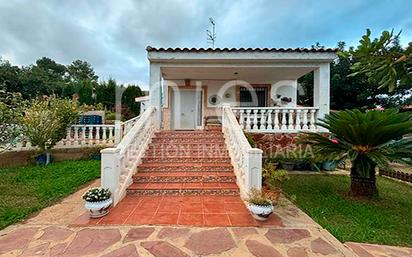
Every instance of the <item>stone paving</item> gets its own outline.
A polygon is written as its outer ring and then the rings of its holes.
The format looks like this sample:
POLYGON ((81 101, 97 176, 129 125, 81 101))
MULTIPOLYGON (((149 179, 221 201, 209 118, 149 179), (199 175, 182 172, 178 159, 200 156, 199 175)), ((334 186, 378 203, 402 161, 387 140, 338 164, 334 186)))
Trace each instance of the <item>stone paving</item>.
MULTIPOLYGON (((277 257, 281 256, 290 257, 321 256, 352 256, 356 257, 354 247, 349 243, 347 248, 292 204, 287 201, 275 210, 282 221, 283 226, 255 227, 210 227, 166 226, 100 225, 77 226, 71 225, 76 218, 84 212, 81 198, 84 188, 58 204, 45 209, 36 216, 16 225, 11 226, 0 232, 0 256, 153 256, 157 257, 192 256, 238 256, 277 257)), ((358 255, 362 256, 403 256, 395 253, 411 251, 409 249, 399 249, 393 246, 387 255, 382 255, 386 248, 380 251, 376 248, 361 245, 367 251, 375 255, 358 255)))

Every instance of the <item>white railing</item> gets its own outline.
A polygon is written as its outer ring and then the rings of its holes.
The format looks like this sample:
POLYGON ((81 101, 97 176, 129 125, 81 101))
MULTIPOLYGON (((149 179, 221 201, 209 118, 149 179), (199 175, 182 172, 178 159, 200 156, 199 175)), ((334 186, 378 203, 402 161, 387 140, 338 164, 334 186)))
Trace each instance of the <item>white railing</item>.
POLYGON ((137 116, 122 123, 122 134, 123 136, 127 134, 130 130, 140 118, 140 114, 139 116, 137 116))
MULTIPOLYGON (((119 121, 115 121, 115 124, 82 125, 71 125, 67 131, 66 137, 57 143, 54 147, 58 149, 69 148, 94 147, 95 146, 113 146, 118 144, 121 140, 131 129, 139 119, 140 115, 124 122, 119 121)), ((7 151, 25 151, 38 149, 37 147, 32 145, 30 141, 26 140, 21 140, 7 151)))
POLYGON ((109 188, 112 193, 113 200, 115 205, 124 197, 127 188, 132 182, 132 177, 135 172, 137 167, 140 163, 146 149, 151 141, 156 129, 155 126, 156 110, 153 106, 145 110, 145 111, 134 125, 128 132, 117 146, 116 148, 108 148, 101 151, 102 156, 101 171, 101 183, 103 188, 109 188))
POLYGON ((246 138, 230 106, 224 105, 222 108, 222 129, 231 160, 234 167, 237 183, 240 189, 241 196, 245 199, 252 188, 261 189, 262 177, 262 150, 256 148, 252 148, 246 138))
POLYGON ((318 131, 316 124, 319 107, 234 107, 233 111, 237 118, 242 129, 249 132, 275 133, 280 132, 290 133, 304 131, 318 131))

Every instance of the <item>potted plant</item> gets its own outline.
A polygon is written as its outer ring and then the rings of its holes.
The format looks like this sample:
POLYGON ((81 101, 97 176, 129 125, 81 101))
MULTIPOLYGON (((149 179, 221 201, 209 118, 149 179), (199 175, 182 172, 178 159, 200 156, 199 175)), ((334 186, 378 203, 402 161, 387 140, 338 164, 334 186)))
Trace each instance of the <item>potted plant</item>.
POLYGON ((277 170, 273 164, 269 163, 268 163, 264 166, 263 170, 263 174, 264 184, 267 188, 268 190, 266 194, 272 202, 274 206, 279 202, 279 198, 282 192, 281 185, 282 187, 283 181, 284 182, 290 179, 289 175, 287 170, 281 169, 277 170))
POLYGON ((91 219, 92 218, 98 218, 104 216, 108 213, 108 210, 112 203, 111 194, 112 193, 108 190, 110 189, 105 189, 101 187, 94 187, 85 192, 82 198, 85 200, 85 208, 89 211, 91 219))
POLYGON ((273 209, 274 209, 272 202, 263 191, 253 188, 251 191, 247 200, 248 204, 248 208, 252 216, 257 220, 263 221, 267 220, 269 216, 273 213, 273 209))

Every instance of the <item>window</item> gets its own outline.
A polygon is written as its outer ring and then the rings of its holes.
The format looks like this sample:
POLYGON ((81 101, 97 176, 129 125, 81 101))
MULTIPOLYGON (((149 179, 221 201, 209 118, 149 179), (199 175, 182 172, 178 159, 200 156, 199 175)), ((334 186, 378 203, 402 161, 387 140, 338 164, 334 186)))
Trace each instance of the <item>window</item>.
POLYGON ((268 88, 266 87, 253 87, 253 89, 251 89, 244 87, 240 87, 240 106, 243 107, 265 107, 267 106, 267 102, 268 88))

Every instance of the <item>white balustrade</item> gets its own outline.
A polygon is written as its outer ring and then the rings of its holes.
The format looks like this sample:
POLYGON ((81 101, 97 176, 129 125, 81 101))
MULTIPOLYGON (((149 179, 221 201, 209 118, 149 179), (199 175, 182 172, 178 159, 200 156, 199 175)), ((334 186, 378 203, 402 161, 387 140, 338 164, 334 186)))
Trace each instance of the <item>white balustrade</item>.
MULTIPOLYGON (((241 196, 245 199, 252 188, 261 189, 262 173, 262 150, 256 148, 252 148, 246 138, 243 131, 229 105, 224 105, 222 108, 222 130, 224 134, 225 140, 235 172, 237 183, 240 189, 241 196)), ((246 122, 246 128, 250 123, 250 117, 247 117, 246 122)), ((249 110, 243 114, 250 116, 251 111, 249 110)), ((257 128, 257 122, 253 125, 257 128)), ((257 116, 257 111, 253 113, 257 116)))
POLYGON ((124 197, 128 186, 132 183, 132 177, 135 172, 137 167, 140 163, 145 151, 149 144, 156 130, 155 124, 156 116, 156 111, 155 107, 149 107, 133 125, 115 148, 108 148, 101 150, 102 157, 101 170, 101 183, 103 188, 109 188, 112 193, 113 200, 115 205, 124 197))
POLYGON ((232 111, 239 120, 240 127, 248 132, 257 133, 294 133, 304 131, 318 131, 318 128, 316 124, 318 111, 319 108, 315 107, 232 107, 232 111))
MULTIPOLYGON (((84 147, 105 146, 109 147, 118 144, 123 137, 127 134, 136 123, 139 120, 140 116, 138 116, 124 122, 116 121, 115 124, 82 125, 71 125, 67 130, 65 138, 58 142, 54 148, 75 148, 84 147)), ((23 151, 34 150, 38 148, 31 145, 31 143, 26 140, 20 141, 13 147, 7 150, 10 151, 23 151)))

